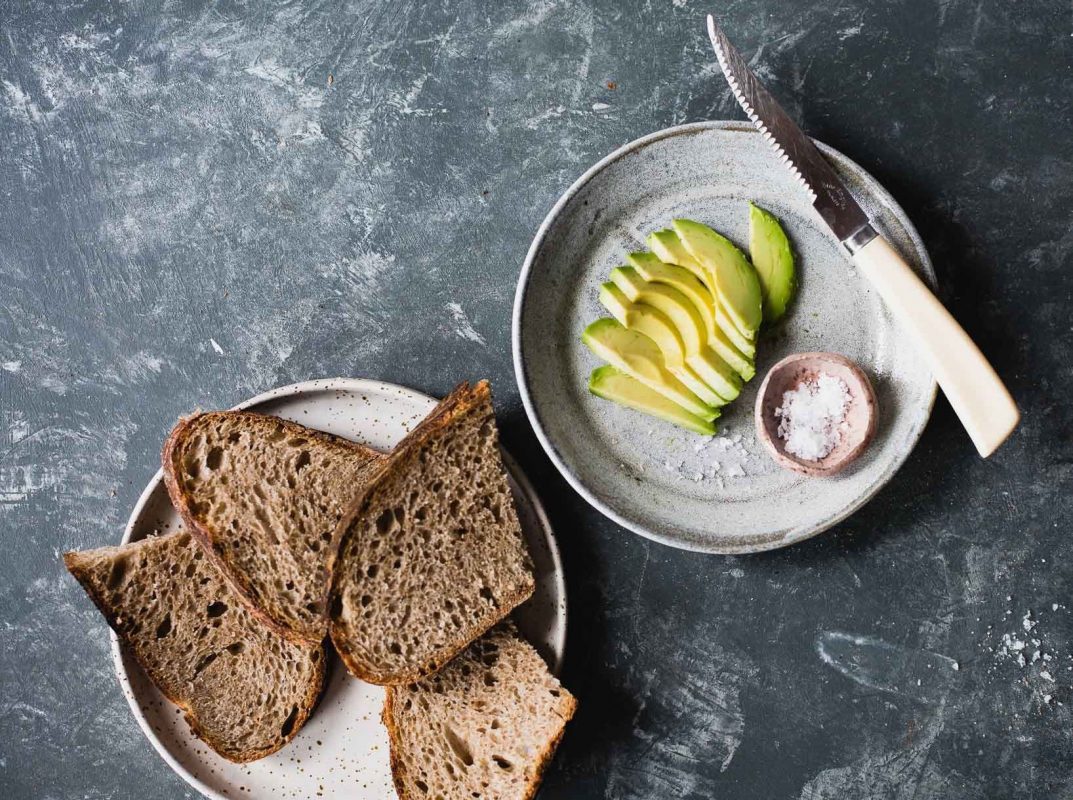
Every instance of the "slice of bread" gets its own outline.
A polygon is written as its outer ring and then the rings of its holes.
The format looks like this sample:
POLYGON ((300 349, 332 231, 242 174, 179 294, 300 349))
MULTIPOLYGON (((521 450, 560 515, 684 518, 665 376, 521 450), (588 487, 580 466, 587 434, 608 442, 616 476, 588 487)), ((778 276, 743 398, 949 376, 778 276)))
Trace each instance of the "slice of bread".
POLYGON ((349 672, 366 681, 387 685, 411 682, 441 667, 533 593, 532 567, 501 458, 489 387, 485 381, 473 388, 463 383, 399 444, 341 524, 341 546, 333 577, 330 635, 349 672))
POLYGON ((408 686, 388 687, 382 718, 389 731, 391 766, 396 789, 400 800, 429 800, 433 798, 484 798, 488 800, 527 800, 533 797, 576 706, 576 700, 548 670, 538 653, 520 637, 509 620, 493 629, 437 673, 408 686))
POLYGON ((382 460, 381 455, 356 443, 274 417, 247 412, 224 411, 197 414, 181 420, 169 436, 163 452, 164 475, 171 500, 189 528, 202 537, 240 591, 286 635, 310 641, 323 640, 327 631, 326 607, 331 569, 338 543, 333 537, 344 511, 382 460))
POLYGON ((248 608, 202 546, 186 530, 121 546, 64 554, 64 562, 156 686, 182 710, 193 732, 228 761, 245 762, 264 757, 288 743, 303 725, 317 702, 323 683, 326 657, 322 643, 295 643, 283 637, 248 608))

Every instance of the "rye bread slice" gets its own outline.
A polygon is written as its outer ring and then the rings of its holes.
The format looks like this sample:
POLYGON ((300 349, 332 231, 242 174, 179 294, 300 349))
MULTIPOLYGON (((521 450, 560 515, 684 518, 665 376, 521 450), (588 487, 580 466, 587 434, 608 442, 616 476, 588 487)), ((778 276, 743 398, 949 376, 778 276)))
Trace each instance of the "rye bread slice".
POLYGON ((199 542, 188 532, 181 531, 120 546, 64 554, 64 562, 156 686, 182 710, 193 732, 228 761, 245 762, 266 756, 290 741, 307 720, 319 697, 323 683, 326 657, 322 643, 295 643, 282 636, 248 608, 199 542))
POLYGON ((383 685, 409 683, 439 668, 531 595, 534 589, 532 567, 501 458, 488 383, 482 382, 474 387, 462 384, 398 445, 340 525, 341 545, 333 576, 330 635, 348 670, 360 679, 383 685))
POLYGON ((161 458, 170 499, 190 529, 202 538, 239 590, 286 635, 309 641, 321 641, 327 633, 327 600, 332 566, 338 543, 333 537, 349 502, 360 492, 383 456, 359 444, 274 417, 248 412, 225 411, 196 414, 180 421, 168 438, 161 458))
POLYGON ((481 798, 485 800, 528 800, 536 794, 545 770, 576 708, 576 699, 551 675, 538 653, 516 633, 513 623, 507 621, 491 630, 440 671, 413 684, 388 688, 382 718, 389 732, 391 768, 399 800, 429 800, 433 798, 481 798))

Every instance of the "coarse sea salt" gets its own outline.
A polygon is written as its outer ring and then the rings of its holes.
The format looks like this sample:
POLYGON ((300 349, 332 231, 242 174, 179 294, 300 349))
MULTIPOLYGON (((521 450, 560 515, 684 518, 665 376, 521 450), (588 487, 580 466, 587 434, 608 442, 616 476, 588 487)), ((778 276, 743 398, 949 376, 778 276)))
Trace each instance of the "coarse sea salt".
POLYGON ((838 445, 846 426, 846 415, 851 399, 849 388, 841 378, 821 372, 816 378, 803 381, 792 390, 784 392, 781 406, 775 409, 775 416, 780 420, 777 431, 779 438, 785 440, 785 450, 790 454, 806 460, 817 461, 823 459, 838 445))

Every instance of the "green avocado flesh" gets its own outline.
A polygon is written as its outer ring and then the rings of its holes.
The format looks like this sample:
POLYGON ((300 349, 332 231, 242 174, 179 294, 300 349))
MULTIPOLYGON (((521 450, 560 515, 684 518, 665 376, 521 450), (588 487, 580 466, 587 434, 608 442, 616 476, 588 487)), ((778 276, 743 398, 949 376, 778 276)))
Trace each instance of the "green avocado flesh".
POLYGON ((673 220, 673 229, 657 230, 646 238, 652 252, 629 252, 626 265, 612 269, 608 280, 599 287, 599 301, 612 317, 595 320, 580 336, 586 347, 606 364, 591 372, 589 387, 591 393, 704 435, 714 435, 719 409, 739 397, 744 383, 755 377, 756 337, 761 324, 782 317, 796 290, 795 266, 788 239, 776 217, 750 203, 750 250, 756 266, 731 241, 704 224, 684 219, 673 220))
POLYGON ((751 359, 755 357, 755 345, 751 336, 747 336, 738 326, 728 313, 724 303, 720 302, 717 293, 712 290, 712 278, 703 267, 688 253, 675 231, 670 229, 653 232, 646 240, 652 250, 652 254, 666 264, 679 266, 689 272, 701 283, 712 298, 715 321, 720 330, 741 353, 751 359))
POLYGON ((592 394, 662 419, 702 435, 713 436, 717 431, 712 422, 690 413, 680 406, 652 388, 609 365, 595 368, 589 379, 589 389, 592 394))
POLYGON ((703 268, 710 277, 717 296, 740 331, 753 340, 762 320, 760 283, 756 271, 742 252, 730 241, 707 226, 689 220, 677 219, 672 224, 682 244, 689 253, 703 268))
POLYGON ((768 323, 775 322, 783 316, 796 290, 796 278, 793 255, 788 238, 776 217, 754 204, 750 204, 750 256, 759 278, 762 296, 763 320, 768 323))
POLYGON ((663 262, 653 253, 641 252, 628 254, 627 260, 642 278, 651 283, 671 287, 685 296, 701 316, 706 331, 709 346, 747 382, 755 375, 755 366, 752 360, 738 349, 717 323, 717 311, 714 299, 706 287, 688 270, 682 267, 663 262))
POLYGON ((706 404, 666 368, 662 354, 653 340, 642 334, 625 328, 616 319, 602 318, 590 324, 582 334, 582 340, 593 353, 621 372, 638 381, 699 418, 709 421, 716 418, 717 411, 706 404))
POLYGON ((703 281, 707 281, 708 278, 703 268, 689 253, 682 244, 676 232, 670 229, 664 229, 650 234, 647 241, 654 255, 663 262, 680 266, 689 270, 703 281))
POLYGON ((662 355, 667 369, 683 383, 707 405, 717 407, 725 405, 727 401, 714 391, 686 362, 685 346, 674 324, 660 311, 650 306, 632 302, 614 282, 608 282, 601 286, 599 298, 601 303, 621 325, 646 336, 656 344, 662 355))
POLYGON ((672 322, 684 345, 687 364, 718 394, 728 402, 734 400, 741 391, 741 378, 707 344, 707 331, 700 313, 684 294, 669 286, 648 282, 632 267, 617 267, 611 271, 612 281, 633 303, 651 307, 661 312, 672 322))

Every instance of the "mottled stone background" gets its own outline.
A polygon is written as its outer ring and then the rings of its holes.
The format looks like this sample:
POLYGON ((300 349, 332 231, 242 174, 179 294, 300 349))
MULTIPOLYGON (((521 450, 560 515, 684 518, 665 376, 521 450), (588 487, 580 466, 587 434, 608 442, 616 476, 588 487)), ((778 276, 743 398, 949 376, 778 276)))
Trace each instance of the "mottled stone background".
POLYGON ((572 625, 565 679, 583 703, 546 782, 543 798, 888 798, 1073 797, 1073 608, 1067 608, 1073 576, 1073 314, 1073 9, 1068 2, 985 0, 649 2, 348 2, 3 0, 0 6, 0 790, 2 798, 186 798, 192 794, 143 740, 114 679, 102 622, 58 564, 60 551, 113 542, 156 463, 161 440, 177 416, 198 406, 223 407, 270 387, 317 376, 367 375, 442 394, 461 378, 491 377, 506 438, 546 499, 565 554, 572 625), (860 161, 903 203, 931 250, 946 301, 1008 380, 1026 419, 995 458, 981 462, 943 401, 906 467, 872 503, 829 534, 785 552, 731 559, 678 552, 628 534, 587 508, 556 475, 537 445, 520 406, 509 355, 510 305, 522 257, 539 222, 557 197, 591 162, 633 137, 680 122, 741 116, 716 70, 701 25, 713 9, 763 77, 810 132, 860 161), (1026 643, 1024 652, 1003 645, 1003 633, 1026 643))

